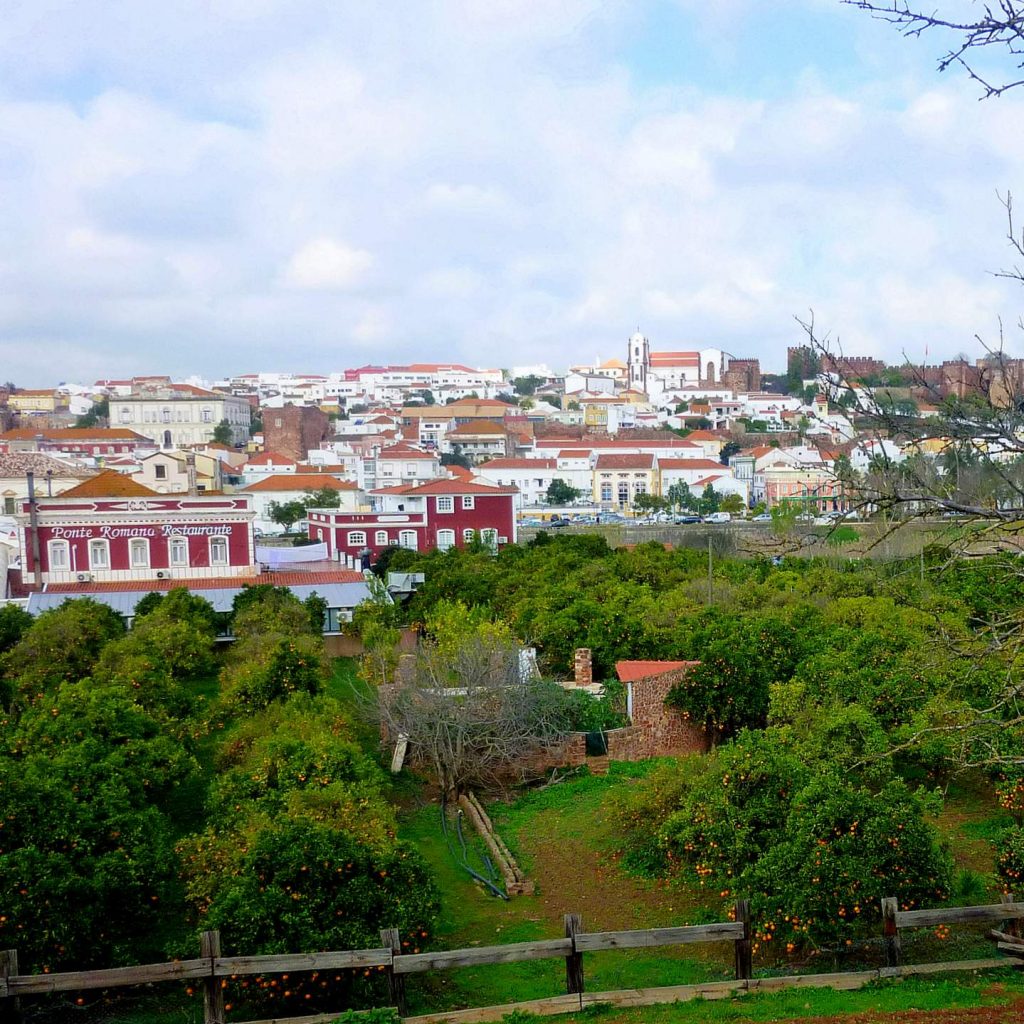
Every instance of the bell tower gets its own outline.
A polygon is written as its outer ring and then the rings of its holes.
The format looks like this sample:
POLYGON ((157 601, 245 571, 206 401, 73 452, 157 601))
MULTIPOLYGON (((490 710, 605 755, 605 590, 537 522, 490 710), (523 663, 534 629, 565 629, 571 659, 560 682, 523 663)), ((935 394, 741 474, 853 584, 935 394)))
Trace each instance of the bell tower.
POLYGON ((627 359, 628 371, 628 385, 631 390, 636 390, 646 393, 647 377, 647 371, 649 364, 649 340, 638 330, 629 338, 627 359))

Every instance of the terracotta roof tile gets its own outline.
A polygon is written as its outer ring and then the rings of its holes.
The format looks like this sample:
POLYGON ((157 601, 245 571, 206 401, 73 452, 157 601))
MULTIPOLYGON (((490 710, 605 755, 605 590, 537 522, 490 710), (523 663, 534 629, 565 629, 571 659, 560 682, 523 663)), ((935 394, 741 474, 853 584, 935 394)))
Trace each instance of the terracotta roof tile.
POLYGON ((343 481, 327 473, 321 474, 296 474, 272 474, 241 489, 239 493, 250 493, 319 490, 325 488, 333 490, 358 490, 358 485, 350 481, 343 481))
POLYGON ((618 677, 621 682, 632 682, 660 675, 683 668, 692 667, 701 663, 697 661, 671 661, 638 660, 634 661, 618 661, 615 666, 618 677))
POLYGON ((107 470, 62 493, 60 498, 97 498, 120 497, 161 497, 156 492, 136 481, 132 477, 113 470, 107 470))
POLYGON ((47 593, 77 593, 155 591, 165 591, 180 587, 187 587, 192 590, 238 588, 247 585, 267 584, 285 586, 306 586, 358 582, 364 582, 363 574, 357 571, 340 569, 329 571, 287 571, 260 573, 252 576, 214 578, 190 578, 114 581, 87 583, 48 584, 47 593))

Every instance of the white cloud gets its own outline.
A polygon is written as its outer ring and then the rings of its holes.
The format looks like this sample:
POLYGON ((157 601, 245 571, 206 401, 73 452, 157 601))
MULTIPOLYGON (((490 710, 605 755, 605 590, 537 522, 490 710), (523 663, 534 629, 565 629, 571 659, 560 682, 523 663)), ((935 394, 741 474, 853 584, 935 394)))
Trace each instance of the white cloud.
MULTIPOLYGON (((515 351, 519 362, 565 363, 620 351, 638 321, 656 346, 700 340, 778 367, 798 331, 791 317, 812 307, 850 351, 893 352, 927 343, 932 358, 971 348, 973 331, 988 332, 999 313, 1014 323, 1016 293, 985 274, 1005 260, 1003 214, 994 193, 1024 182, 1024 137, 1012 130, 1024 107, 1014 94, 980 105, 968 82, 934 78, 929 64, 867 64, 874 80, 839 81, 825 64, 778 82, 770 94, 748 96, 736 81, 643 80, 641 58, 628 53, 629 29, 659 7, 593 0, 504 0, 491 4, 446 0, 414 5, 385 32, 372 5, 184 0, 178 11, 38 0, 13 11, 0 28, 0 347, 12 378, 44 385, 55 372, 48 346, 79 371, 206 373, 289 363, 329 371, 358 359, 451 359, 484 364, 494 351, 515 351)), ((734 0, 715 31, 728 32, 770 0, 734 0)), ((830 19, 832 0, 800 0, 830 19)), ((895 39, 885 58, 916 51, 895 39)), ((684 0, 700 18, 715 5, 684 0)), ((884 27, 864 25, 873 40, 884 27)))
POLYGON ((329 238, 319 238, 308 242, 295 252, 288 262, 283 275, 284 284, 291 288, 303 290, 336 290, 343 291, 355 288, 362 282, 373 263, 372 255, 365 250, 356 248, 329 238))

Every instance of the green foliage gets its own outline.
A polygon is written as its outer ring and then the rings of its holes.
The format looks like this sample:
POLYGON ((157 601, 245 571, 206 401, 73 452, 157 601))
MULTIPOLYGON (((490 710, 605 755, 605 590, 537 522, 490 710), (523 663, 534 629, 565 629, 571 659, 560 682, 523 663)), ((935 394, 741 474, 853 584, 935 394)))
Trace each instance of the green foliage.
POLYGON ((380 1007, 363 1011, 349 1010, 342 1013, 333 1019, 331 1024, 400 1024, 400 1018, 396 1010, 391 1007, 380 1007))
POLYGON ((996 849, 997 857, 996 863, 998 875, 1003 882, 1007 891, 1019 891, 1024 875, 1024 827, 1017 825, 1006 830, 997 843, 996 849))
POLYGON ((212 434, 212 442, 229 446, 233 444, 233 432, 230 422, 225 418, 220 421, 215 427, 212 434))
POLYGON ((155 953, 153 938, 164 906, 171 903, 176 865, 165 807, 175 789, 185 783, 197 769, 193 760, 156 717, 146 713, 127 687, 101 684, 88 680, 63 683, 26 711, 17 722, 9 720, 3 725, 3 753, 0 757, 0 806, 4 807, 3 840, 0 853, 0 943, 18 948, 28 969, 39 970, 44 966, 101 966, 155 953))
POLYGON ((14 646, 31 626, 34 620, 30 614, 19 606, 14 604, 6 604, 0 607, 0 655, 14 646))
POLYGON ((550 482, 545 495, 548 504, 559 506, 570 505, 578 499, 581 492, 576 488, 571 486, 558 477, 550 482))
POLYGON ((41 613, 22 635, 19 641, 0 658, 0 673, 10 681, 10 695, 4 701, 14 700, 18 705, 31 704, 66 681, 77 681, 90 674, 104 645, 125 633, 123 620, 107 606, 86 597, 65 601, 60 607, 41 613))
POLYGON ((903 782, 890 779, 877 790, 860 784, 855 773, 838 774, 829 763, 827 750, 817 762, 783 730, 746 732, 702 761, 694 759, 678 772, 655 774, 617 809, 628 861, 648 871, 669 869, 688 874, 726 900, 738 896, 751 899, 759 941, 792 944, 835 942, 864 931, 861 922, 878 917, 880 897, 893 894, 908 908, 944 900, 951 886, 951 860, 924 815, 935 810, 935 800, 911 792, 903 782))
POLYGON ((284 527, 286 533, 290 532, 292 526, 306 517, 308 503, 304 500, 293 500, 286 502, 271 501, 268 505, 268 515, 272 522, 284 527))
POLYGON ((302 502, 304 509, 317 508, 338 508, 340 504, 340 495, 338 489, 327 486, 314 490, 308 490, 303 494, 302 502))
POLYGON ((310 628, 312 632, 322 633, 326 627, 326 619, 328 608, 328 601, 317 593, 313 591, 303 602, 309 616, 310 628))
POLYGON ((545 383, 545 378, 535 375, 525 376, 514 378, 512 382, 515 393, 522 396, 531 396, 535 393, 536 389, 545 383))

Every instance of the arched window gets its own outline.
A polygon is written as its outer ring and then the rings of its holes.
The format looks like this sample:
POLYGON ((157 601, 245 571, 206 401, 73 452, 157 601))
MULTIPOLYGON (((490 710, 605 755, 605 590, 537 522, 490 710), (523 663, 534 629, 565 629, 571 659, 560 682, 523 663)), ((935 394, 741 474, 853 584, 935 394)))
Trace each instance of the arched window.
POLYGON ((362 547, 366 545, 366 540, 367 536, 365 531, 349 531, 347 535, 347 545, 350 547, 362 547))
POLYGON ((497 550, 498 538, 498 533, 497 529, 489 528, 485 528, 480 531, 481 541, 493 550, 497 550))
POLYGON ((172 439, 172 434, 170 430, 165 430, 163 433, 163 447, 168 449, 173 446, 172 439))
POLYGON ((386 530, 378 530, 375 534, 375 543, 379 546, 388 546, 388 534, 386 530))
POLYGON ((467 528, 463 530, 463 539, 464 543, 472 543, 476 535, 476 531, 471 528, 467 528))
POLYGON ((402 530, 399 534, 399 543, 401 547, 411 550, 417 550, 418 546, 417 535, 416 531, 412 530, 402 530))
POLYGON ((716 379, 715 364, 709 360, 706 367, 706 380, 709 382, 714 383, 716 379))
POLYGON ((455 546, 455 531, 451 529, 444 529, 437 532, 437 546, 440 551, 446 551, 455 546))

